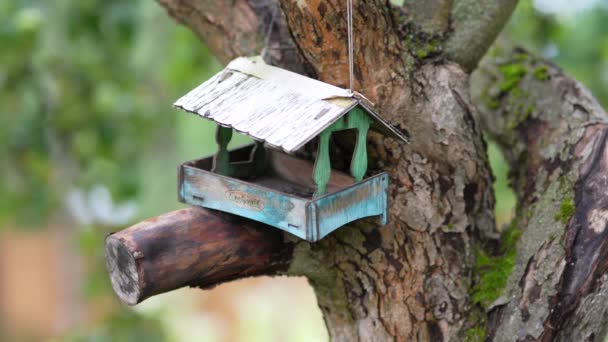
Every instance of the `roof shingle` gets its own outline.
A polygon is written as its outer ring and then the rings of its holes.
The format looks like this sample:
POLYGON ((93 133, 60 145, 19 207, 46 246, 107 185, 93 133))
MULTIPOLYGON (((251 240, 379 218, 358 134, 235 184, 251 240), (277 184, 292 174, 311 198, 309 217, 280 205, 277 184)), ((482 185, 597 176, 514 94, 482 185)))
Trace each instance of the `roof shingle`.
POLYGON ((229 127, 256 140, 265 142, 271 146, 289 153, 296 151, 353 108, 360 104, 374 118, 377 128, 385 134, 406 141, 406 137, 387 123, 368 107, 354 97, 350 91, 279 68, 267 65, 260 57, 246 58, 241 57, 233 61, 222 71, 175 102, 174 106, 214 121, 220 125, 229 127))

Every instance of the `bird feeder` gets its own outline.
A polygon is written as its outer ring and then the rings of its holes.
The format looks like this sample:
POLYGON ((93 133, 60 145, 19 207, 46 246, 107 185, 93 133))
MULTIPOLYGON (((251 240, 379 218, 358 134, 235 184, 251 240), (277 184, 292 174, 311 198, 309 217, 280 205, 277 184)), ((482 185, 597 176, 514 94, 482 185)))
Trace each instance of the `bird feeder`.
POLYGON ((381 225, 387 223, 389 176, 384 172, 367 178, 367 135, 370 128, 399 140, 407 141, 406 137, 374 112, 368 102, 356 97, 349 91, 279 68, 267 65, 260 57, 235 59, 222 71, 178 100, 174 106, 217 123, 216 140, 219 148, 215 155, 182 164, 179 169, 179 200, 185 203, 226 212, 268 224, 310 241, 317 241, 341 226, 358 219, 371 216, 379 216, 381 225), (350 169, 350 175, 331 168, 329 150, 330 138, 333 132, 354 129, 357 137, 350 169), (297 158, 292 154, 318 136, 318 149, 315 162, 297 158), (232 150, 227 149, 233 129, 254 139, 254 144, 232 150))

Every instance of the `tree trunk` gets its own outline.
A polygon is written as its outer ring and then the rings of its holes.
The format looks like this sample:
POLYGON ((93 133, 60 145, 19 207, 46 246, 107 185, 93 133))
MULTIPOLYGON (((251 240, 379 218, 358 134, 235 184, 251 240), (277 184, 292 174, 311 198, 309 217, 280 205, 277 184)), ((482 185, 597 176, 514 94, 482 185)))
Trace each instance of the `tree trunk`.
POLYGON ((519 200, 514 226, 522 236, 516 248, 515 266, 499 299, 490 306, 490 336, 497 341, 530 340, 559 341, 604 341, 608 327, 608 279, 605 273, 608 266, 608 140, 608 116, 587 90, 556 67, 538 59, 519 49, 506 53, 500 53, 500 57, 488 57, 474 77, 473 90, 481 111, 481 121, 489 134, 500 143, 514 171, 511 178, 519 200))
MULTIPOLYGON (((469 75, 502 28, 517 0, 415 0, 398 7, 381 0, 354 0, 355 89, 375 103, 381 115, 412 138, 408 146, 373 133, 368 140, 370 168, 390 173, 390 224, 380 228, 370 220, 363 220, 342 228, 314 245, 286 235, 273 243, 290 245, 281 255, 280 268, 272 272, 307 276, 314 289, 333 341, 441 341, 484 340, 487 322, 489 340, 603 339, 607 318, 604 292, 608 290, 603 274, 606 264, 606 185, 605 114, 584 89, 554 68, 527 56, 518 63, 520 69, 504 71, 504 66, 488 62, 476 82, 483 111, 478 115, 469 95, 469 75), (506 149, 515 171, 513 183, 520 199, 516 222, 501 235, 494 225, 492 179, 479 122, 506 149), (527 94, 524 101, 516 95, 527 94)), ((172 16, 195 31, 223 63, 239 55, 258 55, 270 24, 269 62, 344 88, 348 82, 346 43, 346 1, 332 0, 248 0, 221 1, 203 0, 158 0, 172 16)), ((233 280, 232 274, 214 282, 233 280)), ((264 244, 264 251, 276 250, 264 244)))

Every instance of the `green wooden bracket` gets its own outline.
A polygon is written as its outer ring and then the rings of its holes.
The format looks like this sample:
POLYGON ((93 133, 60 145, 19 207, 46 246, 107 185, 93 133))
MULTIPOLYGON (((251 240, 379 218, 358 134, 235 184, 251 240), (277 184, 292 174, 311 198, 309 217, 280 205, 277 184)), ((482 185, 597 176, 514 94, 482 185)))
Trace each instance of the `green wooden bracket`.
POLYGON ((366 173, 368 164, 367 147, 367 136, 372 120, 364 111, 357 107, 348 113, 348 128, 357 128, 357 140, 350 168, 351 174, 355 179, 358 182, 362 180, 366 173))
POLYGON ((368 166, 367 151, 367 137, 372 121, 368 114, 358 107, 354 107, 346 116, 341 118, 323 131, 319 136, 319 143, 318 150, 313 177, 317 186, 317 190, 314 197, 324 195, 331 175, 331 168, 329 154, 329 141, 332 133, 339 130, 353 129, 357 129, 357 140, 351 163, 351 174, 357 182, 361 181, 365 175, 368 166))
POLYGON ((256 141, 253 153, 252 161, 254 165, 255 173, 256 177, 260 177, 264 175, 266 171, 267 165, 267 153, 263 142, 256 141))
POLYGON ((232 129, 218 125, 216 132, 216 141, 218 145, 218 151, 214 158, 213 163, 213 172, 223 175, 228 176, 232 175, 232 167, 230 163, 228 149, 227 147, 232 137, 232 129))
POLYGON ((318 151, 315 163, 314 169, 314 173, 313 177, 317 187, 314 197, 317 197, 325 194, 326 192, 327 183, 329 182, 331 174, 331 169, 329 153, 329 143, 332 131, 327 129, 320 134, 319 139, 318 151))

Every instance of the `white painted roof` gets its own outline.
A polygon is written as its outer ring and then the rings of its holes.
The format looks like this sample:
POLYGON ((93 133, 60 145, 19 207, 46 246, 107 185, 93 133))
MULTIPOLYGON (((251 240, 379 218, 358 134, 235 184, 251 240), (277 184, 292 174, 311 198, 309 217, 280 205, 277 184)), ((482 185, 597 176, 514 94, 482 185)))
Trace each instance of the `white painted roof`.
POLYGON ((230 127, 259 141, 263 141, 273 147, 290 153, 296 151, 357 105, 361 105, 376 121, 372 127, 391 137, 407 141, 407 137, 391 126, 366 105, 352 95, 350 91, 279 68, 268 65, 259 57, 246 58, 242 57, 234 60, 222 71, 175 102, 174 106, 214 121, 223 126, 230 127))

